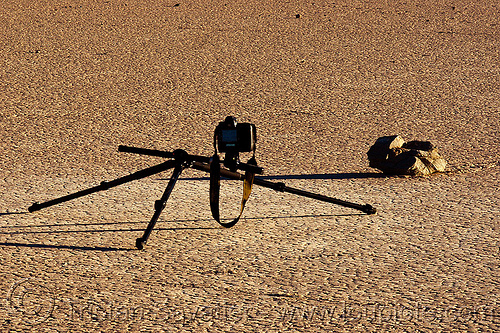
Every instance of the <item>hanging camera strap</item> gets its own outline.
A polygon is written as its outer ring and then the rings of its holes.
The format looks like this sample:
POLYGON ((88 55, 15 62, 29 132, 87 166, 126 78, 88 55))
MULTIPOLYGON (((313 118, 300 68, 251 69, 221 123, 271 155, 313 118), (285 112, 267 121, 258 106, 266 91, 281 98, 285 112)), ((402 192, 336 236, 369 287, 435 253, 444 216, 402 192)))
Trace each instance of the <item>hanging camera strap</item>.
MULTIPOLYGON (((216 151, 211 159, 210 168, 210 205, 213 218, 221 225, 226 228, 229 228, 235 225, 239 220, 244 210, 245 205, 248 200, 251 193, 253 183, 255 175, 255 173, 250 171, 245 171, 245 176, 243 184, 243 193, 239 216, 234 219, 230 222, 225 223, 220 220, 219 208, 220 186, 220 159, 216 151)), ((247 163, 248 164, 258 166, 254 155, 247 163)))

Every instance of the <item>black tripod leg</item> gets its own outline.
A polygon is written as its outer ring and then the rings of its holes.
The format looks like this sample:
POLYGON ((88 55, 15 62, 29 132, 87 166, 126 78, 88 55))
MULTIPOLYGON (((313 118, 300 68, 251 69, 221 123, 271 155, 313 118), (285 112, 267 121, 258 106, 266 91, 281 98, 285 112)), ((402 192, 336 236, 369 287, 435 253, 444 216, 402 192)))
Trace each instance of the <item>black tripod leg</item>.
MULTIPOLYGON (((258 178, 254 178, 254 184, 272 189, 277 191, 290 193, 311 198, 314 199, 339 205, 359 210, 367 214, 376 214, 376 209, 370 205, 367 204, 363 205, 350 202, 338 199, 293 188, 287 186, 283 183, 276 183, 258 178)), ((244 176, 237 172, 232 172, 221 168, 221 175, 230 179, 239 180, 244 180, 244 176)), ((210 172, 210 165, 205 163, 194 162, 191 167, 195 169, 207 172, 210 172)))
POLYGON ((175 167, 175 168, 167 186, 161 198, 155 201, 155 210, 154 214, 147 227, 142 237, 136 239, 136 246, 139 250, 143 249, 162 211, 165 207, 167 201, 181 173, 184 168, 179 162, 175 167))
POLYGON ((277 191, 290 193, 311 198, 314 199, 339 205, 359 210, 369 215, 376 213, 376 209, 368 204, 363 205, 350 202, 334 198, 297 189, 286 186, 284 183, 275 183, 261 179, 254 179, 254 184, 273 189, 277 191))
POLYGON ((173 159, 154 166, 144 169, 123 177, 110 181, 103 181, 100 185, 90 188, 74 193, 42 203, 35 202, 28 209, 29 212, 32 212, 67 201, 87 195, 100 191, 106 190, 113 187, 135 180, 147 177, 166 170, 175 167, 176 163, 173 159))

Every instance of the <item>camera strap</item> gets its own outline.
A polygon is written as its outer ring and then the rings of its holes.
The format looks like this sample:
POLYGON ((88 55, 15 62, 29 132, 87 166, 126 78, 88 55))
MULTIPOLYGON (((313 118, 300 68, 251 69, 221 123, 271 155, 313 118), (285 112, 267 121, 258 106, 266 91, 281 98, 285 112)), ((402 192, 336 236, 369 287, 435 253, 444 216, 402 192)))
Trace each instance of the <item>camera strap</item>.
MULTIPOLYGON (((210 168, 210 205, 213 218, 221 225, 226 228, 229 228, 235 225, 239 220, 242 215, 245 205, 251 193, 252 187, 254 181, 255 173, 249 171, 245 171, 245 176, 243 186, 243 193, 239 216, 230 222, 226 223, 220 221, 219 207, 220 187, 220 158, 216 152, 211 159, 210 168)), ((256 166, 257 163, 254 155, 247 163, 256 166)))

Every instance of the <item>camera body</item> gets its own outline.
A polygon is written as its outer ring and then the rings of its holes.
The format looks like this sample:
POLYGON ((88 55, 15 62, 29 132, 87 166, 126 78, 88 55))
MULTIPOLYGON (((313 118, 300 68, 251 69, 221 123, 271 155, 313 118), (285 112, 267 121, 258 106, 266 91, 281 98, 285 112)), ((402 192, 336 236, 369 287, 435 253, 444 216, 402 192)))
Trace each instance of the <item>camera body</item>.
POLYGON ((219 153, 224 153, 237 154, 240 152, 251 152, 255 150, 256 138, 256 128, 254 124, 248 123, 237 123, 236 118, 232 116, 228 116, 224 121, 219 123, 214 132, 214 138, 216 138, 217 147, 219 153))

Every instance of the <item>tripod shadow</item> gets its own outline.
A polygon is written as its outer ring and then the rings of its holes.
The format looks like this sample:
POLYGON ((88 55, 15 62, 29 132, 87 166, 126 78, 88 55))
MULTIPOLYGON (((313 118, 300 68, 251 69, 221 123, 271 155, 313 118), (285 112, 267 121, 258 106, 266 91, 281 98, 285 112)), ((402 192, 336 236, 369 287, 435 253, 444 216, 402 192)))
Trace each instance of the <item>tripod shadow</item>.
MULTIPOLYGON (((289 175, 278 175, 260 176, 256 175, 255 178, 266 180, 294 180, 298 179, 302 180, 333 179, 341 180, 344 179, 355 179, 378 178, 384 178, 389 176, 382 173, 377 173, 374 172, 370 173, 342 173, 320 174, 307 174, 299 175, 301 174, 289 175)), ((179 178, 179 180, 209 180, 209 177, 185 177, 183 178, 179 178)), ((165 180, 164 178, 160 180, 165 180)))
POLYGON ((332 173, 330 174, 316 174, 294 175, 285 175, 263 176, 256 176, 256 178, 267 180, 273 180, 296 179, 302 179, 306 180, 311 179, 335 179, 339 180, 344 179, 355 179, 378 178, 383 178, 388 177, 382 173, 332 173))
MULTIPOLYGON (((13 236, 14 235, 20 235, 55 234, 77 234, 82 233, 86 234, 99 233, 105 233, 110 232, 114 233, 121 232, 143 232, 145 228, 121 228, 103 229, 97 228, 89 230, 69 229, 71 230, 20 230, 28 228, 30 229, 51 228, 83 227, 94 226, 107 226, 115 224, 139 224, 146 225, 148 222, 117 222, 115 223, 98 223, 76 224, 78 223, 66 224, 36 225, 20 226, 12 226, 7 228, 11 229, 18 229, 13 231, 0 231, 0 236, 1 235, 13 236)), ((134 248, 98 247, 86 246, 61 245, 24 243, 12 242, 0 242, 0 246, 23 247, 30 248, 53 249, 64 249, 88 251, 100 251, 104 252, 111 251, 126 251, 137 250, 134 248)), ((202 227, 179 227, 175 228, 155 228, 155 230, 162 231, 191 230, 216 229, 218 228, 202 227)), ((3 229, 8 227, 0 227, 0 230, 3 229)))
MULTIPOLYGON (((8 228, 11 229, 19 229, 12 231, 0 231, 0 235, 5 235, 10 236, 17 235, 40 234, 76 234, 83 233, 132 232, 143 232, 145 228, 112 228, 104 229, 96 228, 89 230, 80 230, 76 229, 64 230, 19 230, 28 228, 32 229, 47 228, 87 227, 90 226, 105 226, 123 224, 136 224, 147 225, 147 221, 139 221, 135 222, 90 223, 82 224, 75 223, 67 224, 36 225, 18 226, 1 226, 0 230, 8 228)), ((24 243, 14 242, 0 242, 0 246, 13 247, 38 248, 43 249, 63 249, 89 251, 115 252, 118 251, 132 251, 136 248, 128 248, 81 246, 24 243)), ((362 213, 354 213, 352 214, 312 214, 306 215, 284 216, 248 217, 242 217, 240 223, 246 220, 279 219, 292 218, 332 217, 366 215, 362 213)), ((227 229, 216 224, 214 227, 205 227, 201 226, 197 227, 180 226, 172 227, 164 227, 154 228, 158 231, 206 230, 223 230, 227 229)), ((204 219, 159 221, 163 223, 209 222, 214 220, 210 218, 204 219)), ((229 221, 232 219, 221 219, 229 221)))
POLYGON ((94 251, 99 251, 103 252, 114 251, 130 251, 136 249, 130 248, 125 248, 103 247, 82 246, 62 245, 38 244, 23 243, 7 242, 0 242, 0 246, 13 247, 39 248, 42 249, 67 249, 71 250, 94 251))

